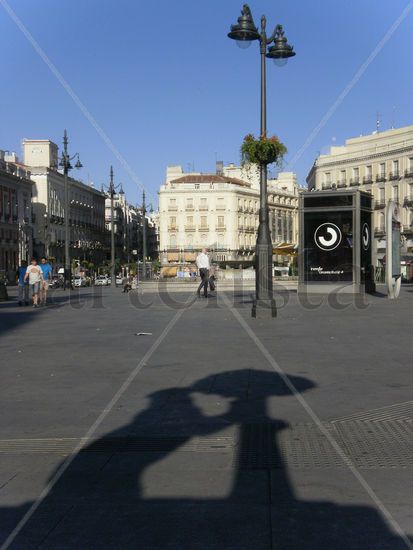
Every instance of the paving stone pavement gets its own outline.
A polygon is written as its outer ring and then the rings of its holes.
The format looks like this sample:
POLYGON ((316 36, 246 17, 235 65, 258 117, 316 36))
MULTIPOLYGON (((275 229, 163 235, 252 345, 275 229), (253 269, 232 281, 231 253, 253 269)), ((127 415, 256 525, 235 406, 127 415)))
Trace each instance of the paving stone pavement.
POLYGON ((194 300, 188 293, 156 294, 152 289, 139 296, 125 296, 115 289, 81 289, 70 294, 56 291, 51 304, 44 309, 18 308, 14 301, 0 304, 1 397, 0 402, 0 543, 16 549, 97 549, 106 548, 231 550, 256 549, 399 549, 412 547, 413 419, 411 314, 413 303, 413 287, 405 287, 398 302, 378 295, 361 302, 328 300, 321 304, 299 302, 297 294, 284 292, 277 295, 278 317, 270 322, 250 319, 251 293, 237 291, 206 300, 194 300), (245 320, 316 416, 312 419, 238 321, 233 309, 245 320), (334 447, 335 442, 363 477, 363 486, 334 447), (40 504, 11 541, 10 535, 35 502, 40 504), (97 418, 102 421, 89 433, 97 418), (40 503, 39 499, 46 486, 48 490, 40 503))

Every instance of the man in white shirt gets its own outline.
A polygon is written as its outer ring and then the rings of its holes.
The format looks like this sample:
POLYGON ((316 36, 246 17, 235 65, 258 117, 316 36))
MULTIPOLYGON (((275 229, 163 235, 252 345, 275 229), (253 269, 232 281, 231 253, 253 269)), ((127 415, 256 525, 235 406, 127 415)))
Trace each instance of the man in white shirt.
POLYGON ((201 282, 197 290, 198 297, 202 296, 201 295, 201 289, 203 288, 204 297, 207 298, 208 296, 208 289, 209 271, 210 265, 209 258, 207 254, 207 249, 203 247, 202 251, 198 255, 196 259, 196 264, 199 270, 200 276, 201 278, 201 282))
POLYGON ((31 295, 33 299, 33 307, 38 307, 38 299, 40 290, 40 286, 43 280, 43 274, 41 268, 37 264, 36 258, 31 258, 31 265, 28 266, 25 274, 24 281, 29 281, 29 287, 31 295))

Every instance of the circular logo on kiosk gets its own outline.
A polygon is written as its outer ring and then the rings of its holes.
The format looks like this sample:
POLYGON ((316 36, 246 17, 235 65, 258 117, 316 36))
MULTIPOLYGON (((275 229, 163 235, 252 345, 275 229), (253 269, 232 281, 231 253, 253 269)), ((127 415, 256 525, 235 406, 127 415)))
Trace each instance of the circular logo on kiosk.
POLYGON ((363 224, 362 233, 362 242, 364 250, 368 251, 370 244, 370 231, 369 227, 367 223, 365 223, 363 224))
POLYGON ((316 230, 314 234, 314 240, 317 246, 321 249, 325 251, 331 251, 335 249, 340 243, 342 239, 342 235, 340 230, 338 226, 332 223, 322 223, 316 230))

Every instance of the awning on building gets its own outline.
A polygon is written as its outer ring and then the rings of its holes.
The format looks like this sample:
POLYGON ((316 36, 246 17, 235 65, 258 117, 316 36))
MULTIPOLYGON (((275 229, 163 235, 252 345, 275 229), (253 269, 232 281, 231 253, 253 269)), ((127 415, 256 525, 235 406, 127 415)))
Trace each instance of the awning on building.
POLYGON ((298 252, 298 248, 296 244, 290 243, 282 242, 273 247, 273 254, 291 256, 291 255, 295 256, 298 252))

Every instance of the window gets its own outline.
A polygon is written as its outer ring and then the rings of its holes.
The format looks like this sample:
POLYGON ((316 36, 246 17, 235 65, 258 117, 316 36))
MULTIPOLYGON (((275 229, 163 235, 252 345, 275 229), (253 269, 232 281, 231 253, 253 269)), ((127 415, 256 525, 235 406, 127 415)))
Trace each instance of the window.
POLYGON ((399 162, 400 161, 396 160, 394 162, 393 160, 392 170, 395 176, 396 175, 397 175, 399 171, 399 162))
POLYGON ((398 185, 394 185, 396 186, 393 186, 393 198, 397 203, 399 199, 399 189, 398 185))
POLYGON ((200 189, 200 184, 195 184, 194 187, 196 189, 200 189))
POLYGON ((340 173, 340 182, 345 183, 346 181, 346 172, 345 170, 341 170, 340 173))
POLYGON ((170 247, 175 248, 177 243, 176 239, 176 235, 170 235, 170 247))
POLYGON ((379 168, 379 173, 381 177, 385 176, 385 163, 380 163, 379 168))
POLYGON ((224 216, 218 216, 218 221, 217 225, 220 227, 224 227, 224 216))
POLYGON ((353 178, 356 180, 360 179, 359 178, 359 169, 360 168, 357 167, 353 168, 353 178))
POLYGON ((192 210, 194 208, 193 199, 191 198, 186 200, 186 209, 192 210))
POLYGON ((201 216, 200 220, 200 224, 201 228, 206 228, 208 224, 207 223, 207 216, 201 216))
POLYGON ((409 172, 413 172, 413 157, 410 157, 408 160, 408 168, 409 172))
POLYGON ((216 204, 217 210, 225 210, 225 205, 224 198, 222 197, 218 197, 217 200, 217 206, 216 204))
POLYGON ((174 216, 172 217, 170 217, 170 224, 169 222, 170 228, 176 228, 176 217, 174 216))
POLYGON ((379 191, 379 198, 380 202, 384 202, 385 200, 385 190, 384 188, 380 188, 379 191))
POLYGON ((193 216, 187 216, 186 220, 187 222, 187 226, 193 226, 193 218, 194 220, 193 216))
POLYGON ((371 178, 372 174, 372 167, 373 166, 370 165, 366 166, 366 176, 367 178, 371 178))
POLYGON ((331 174, 332 173, 328 172, 324 174, 324 183, 326 184, 330 184, 331 182, 331 174))

